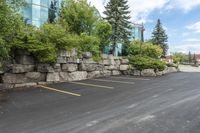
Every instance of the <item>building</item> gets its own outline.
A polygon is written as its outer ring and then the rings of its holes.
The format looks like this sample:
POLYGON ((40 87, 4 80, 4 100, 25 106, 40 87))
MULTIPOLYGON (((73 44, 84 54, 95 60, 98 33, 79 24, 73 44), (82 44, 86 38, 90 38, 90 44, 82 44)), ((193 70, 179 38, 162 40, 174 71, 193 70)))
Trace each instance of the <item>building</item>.
POLYGON ((131 36, 130 40, 132 41, 135 40, 144 41, 144 34, 143 34, 145 30, 144 27, 144 26, 145 25, 141 24, 132 23, 132 27, 133 27, 131 31, 131 36))
MULTIPOLYGON (((45 21, 46 23, 48 19, 48 15, 50 4, 51 6, 51 1, 54 1, 52 0, 26 0, 27 4, 22 10, 22 13, 24 18, 26 22, 26 23, 34 25, 38 27, 45 23, 45 21)), ((57 8, 58 6, 58 9, 61 4, 61 0, 56 0, 57 2, 57 8)))
MULTIPOLYGON (((131 32, 130 41, 138 40, 143 42, 144 40, 144 29, 145 31, 144 26, 143 24, 138 24, 132 23, 132 27, 131 32)), ((122 55, 122 49, 123 47, 121 43, 118 43, 116 46, 116 48, 115 55, 119 56, 122 55)), ((112 46, 110 46, 112 45, 108 46, 104 49, 104 53, 107 54, 111 54, 112 46)))

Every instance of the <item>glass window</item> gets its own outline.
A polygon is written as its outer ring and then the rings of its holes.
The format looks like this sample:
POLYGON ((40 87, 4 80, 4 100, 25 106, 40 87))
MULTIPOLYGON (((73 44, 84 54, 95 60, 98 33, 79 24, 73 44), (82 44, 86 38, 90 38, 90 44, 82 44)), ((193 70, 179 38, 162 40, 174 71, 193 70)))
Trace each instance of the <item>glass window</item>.
POLYGON ((40 20, 40 6, 34 5, 32 5, 32 19, 38 21, 40 20))

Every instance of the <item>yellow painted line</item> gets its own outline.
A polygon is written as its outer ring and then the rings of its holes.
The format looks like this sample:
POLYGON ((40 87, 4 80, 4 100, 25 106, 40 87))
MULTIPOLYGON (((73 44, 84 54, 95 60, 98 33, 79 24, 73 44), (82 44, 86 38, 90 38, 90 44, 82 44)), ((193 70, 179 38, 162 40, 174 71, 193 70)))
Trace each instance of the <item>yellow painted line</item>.
POLYGON ((136 84, 133 82, 128 82, 120 81, 110 80, 96 79, 91 79, 95 81, 106 82, 112 82, 116 83, 129 84, 136 84))
POLYGON ((84 83, 80 82, 71 82, 67 81, 70 83, 80 85, 88 86, 101 88, 112 89, 114 89, 114 87, 106 86, 99 85, 93 84, 84 83))
POLYGON ((129 77, 131 78, 127 77, 111 77, 109 78, 120 79, 129 79, 142 80, 149 80, 151 79, 141 78, 133 78, 129 77))
POLYGON ((48 87, 46 86, 40 85, 37 87, 40 87, 48 90, 55 91, 57 92, 66 94, 79 97, 82 95, 74 93, 73 93, 66 91, 60 90, 53 88, 48 87))

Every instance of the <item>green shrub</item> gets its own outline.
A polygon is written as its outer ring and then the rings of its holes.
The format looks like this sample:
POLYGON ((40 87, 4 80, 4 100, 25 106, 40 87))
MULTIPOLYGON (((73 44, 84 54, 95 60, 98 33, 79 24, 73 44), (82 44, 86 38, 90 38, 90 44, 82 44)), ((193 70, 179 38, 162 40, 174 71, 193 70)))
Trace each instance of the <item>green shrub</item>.
POLYGON ((151 44, 152 43, 143 43, 139 41, 135 41, 133 42, 132 42, 128 49, 128 54, 132 56, 140 55, 144 56, 148 56, 152 58, 157 58, 155 59, 159 58, 159 55, 160 57, 162 53, 162 49, 159 46, 151 44))
POLYGON ((136 55, 138 56, 132 56, 129 58, 131 65, 132 65, 137 69, 141 71, 145 69, 154 69, 154 71, 158 71, 157 70, 161 71, 165 69, 166 64, 163 62, 159 60, 151 58, 147 56, 140 56, 136 55))

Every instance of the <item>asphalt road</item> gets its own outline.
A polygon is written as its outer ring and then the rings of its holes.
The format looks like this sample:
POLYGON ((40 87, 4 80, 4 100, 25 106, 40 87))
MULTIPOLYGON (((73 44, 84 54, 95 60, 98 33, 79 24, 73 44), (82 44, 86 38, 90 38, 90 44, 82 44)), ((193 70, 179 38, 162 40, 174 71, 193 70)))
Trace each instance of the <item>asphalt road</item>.
POLYGON ((0 106, 0 133, 200 133, 200 73, 174 73, 158 78, 147 78, 143 79, 131 77, 110 77, 93 80, 89 80, 73 83, 63 83, 48 85, 49 88, 42 87, 30 88, 26 90, 11 92, 3 94, 0 106), (95 85, 102 85, 100 86, 93 86, 95 85))

